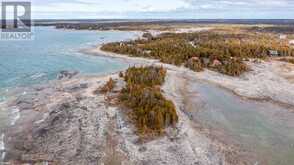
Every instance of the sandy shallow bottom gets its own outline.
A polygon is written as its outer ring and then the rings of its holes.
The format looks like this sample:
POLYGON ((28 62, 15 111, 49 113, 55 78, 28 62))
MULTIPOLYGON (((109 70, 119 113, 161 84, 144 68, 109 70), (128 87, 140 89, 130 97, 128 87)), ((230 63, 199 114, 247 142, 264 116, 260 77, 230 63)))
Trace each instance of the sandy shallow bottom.
POLYGON ((294 65, 288 63, 272 60, 270 61, 263 61, 259 63, 249 62, 248 63, 252 71, 244 74, 240 77, 234 78, 210 71, 207 71, 199 73, 198 72, 196 76, 204 80, 215 83, 221 86, 231 90, 237 94, 249 98, 262 100, 270 100, 274 102, 287 106, 294 108, 294 84, 292 80, 294 76, 294 65))

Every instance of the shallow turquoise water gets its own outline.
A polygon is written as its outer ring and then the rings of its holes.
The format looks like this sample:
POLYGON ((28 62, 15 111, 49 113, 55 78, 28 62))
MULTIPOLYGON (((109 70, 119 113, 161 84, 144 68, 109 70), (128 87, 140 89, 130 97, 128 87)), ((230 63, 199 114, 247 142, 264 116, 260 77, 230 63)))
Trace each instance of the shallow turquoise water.
POLYGON ((130 32, 116 32, 112 31, 108 32, 82 31, 72 31, 58 30, 52 27, 36 27, 34 30, 34 40, 30 41, 0 41, 0 89, 4 89, 10 87, 12 88, 16 86, 25 86, 50 80, 55 79, 60 70, 74 70, 84 74, 103 74, 119 70, 128 66, 128 65, 117 59, 110 59, 103 57, 99 57, 87 56, 78 52, 80 49, 89 47, 103 42, 118 41, 132 38, 137 34, 130 32))
POLYGON ((252 160, 252 164, 267 165, 294 165, 294 113, 289 110, 269 102, 260 102, 251 100, 243 99, 224 89, 218 87, 211 84, 198 82, 200 83, 189 84, 190 94, 189 92, 189 97, 194 104, 197 110, 192 111, 191 115, 193 119, 207 127, 211 128, 213 130, 218 130, 225 133, 224 137, 217 136, 218 138, 222 138, 230 143, 234 143, 251 152, 256 156, 256 160, 252 160))

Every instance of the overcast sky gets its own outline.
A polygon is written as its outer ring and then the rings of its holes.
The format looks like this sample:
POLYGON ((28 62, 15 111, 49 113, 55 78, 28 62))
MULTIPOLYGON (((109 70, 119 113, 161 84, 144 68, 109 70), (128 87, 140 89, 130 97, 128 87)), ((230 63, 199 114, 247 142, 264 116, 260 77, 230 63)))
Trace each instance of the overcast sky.
POLYGON ((107 18, 139 18, 137 19, 146 18, 172 18, 177 19, 181 18, 192 19, 211 19, 222 18, 226 19, 233 18, 239 18, 243 19, 250 18, 266 18, 287 19, 294 18, 294 0, 32 0, 33 16, 35 18, 90 18, 94 19, 107 18))

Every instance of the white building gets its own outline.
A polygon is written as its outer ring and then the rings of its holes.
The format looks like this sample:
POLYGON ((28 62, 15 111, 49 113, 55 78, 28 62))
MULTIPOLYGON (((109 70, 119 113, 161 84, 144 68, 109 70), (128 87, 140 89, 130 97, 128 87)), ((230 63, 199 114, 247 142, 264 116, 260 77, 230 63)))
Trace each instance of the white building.
POLYGON ((269 55, 272 56, 279 56, 279 52, 276 50, 269 50, 269 55))
POLYGON ((281 35, 278 37, 282 40, 287 39, 287 35, 281 35))

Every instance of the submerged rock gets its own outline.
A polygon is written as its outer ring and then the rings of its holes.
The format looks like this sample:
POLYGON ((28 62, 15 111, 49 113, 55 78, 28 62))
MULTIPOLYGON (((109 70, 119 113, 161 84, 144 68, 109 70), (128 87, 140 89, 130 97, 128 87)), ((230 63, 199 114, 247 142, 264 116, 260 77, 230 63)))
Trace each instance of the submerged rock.
POLYGON ((67 71, 63 70, 65 71, 60 71, 58 75, 57 76, 58 81, 59 80, 64 79, 70 79, 75 76, 80 72, 76 71, 67 71))
POLYGON ((88 88, 88 84, 86 83, 80 83, 82 84, 78 84, 71 86, 65 88, 65 91, 74 92, 84 89, 88 88))

